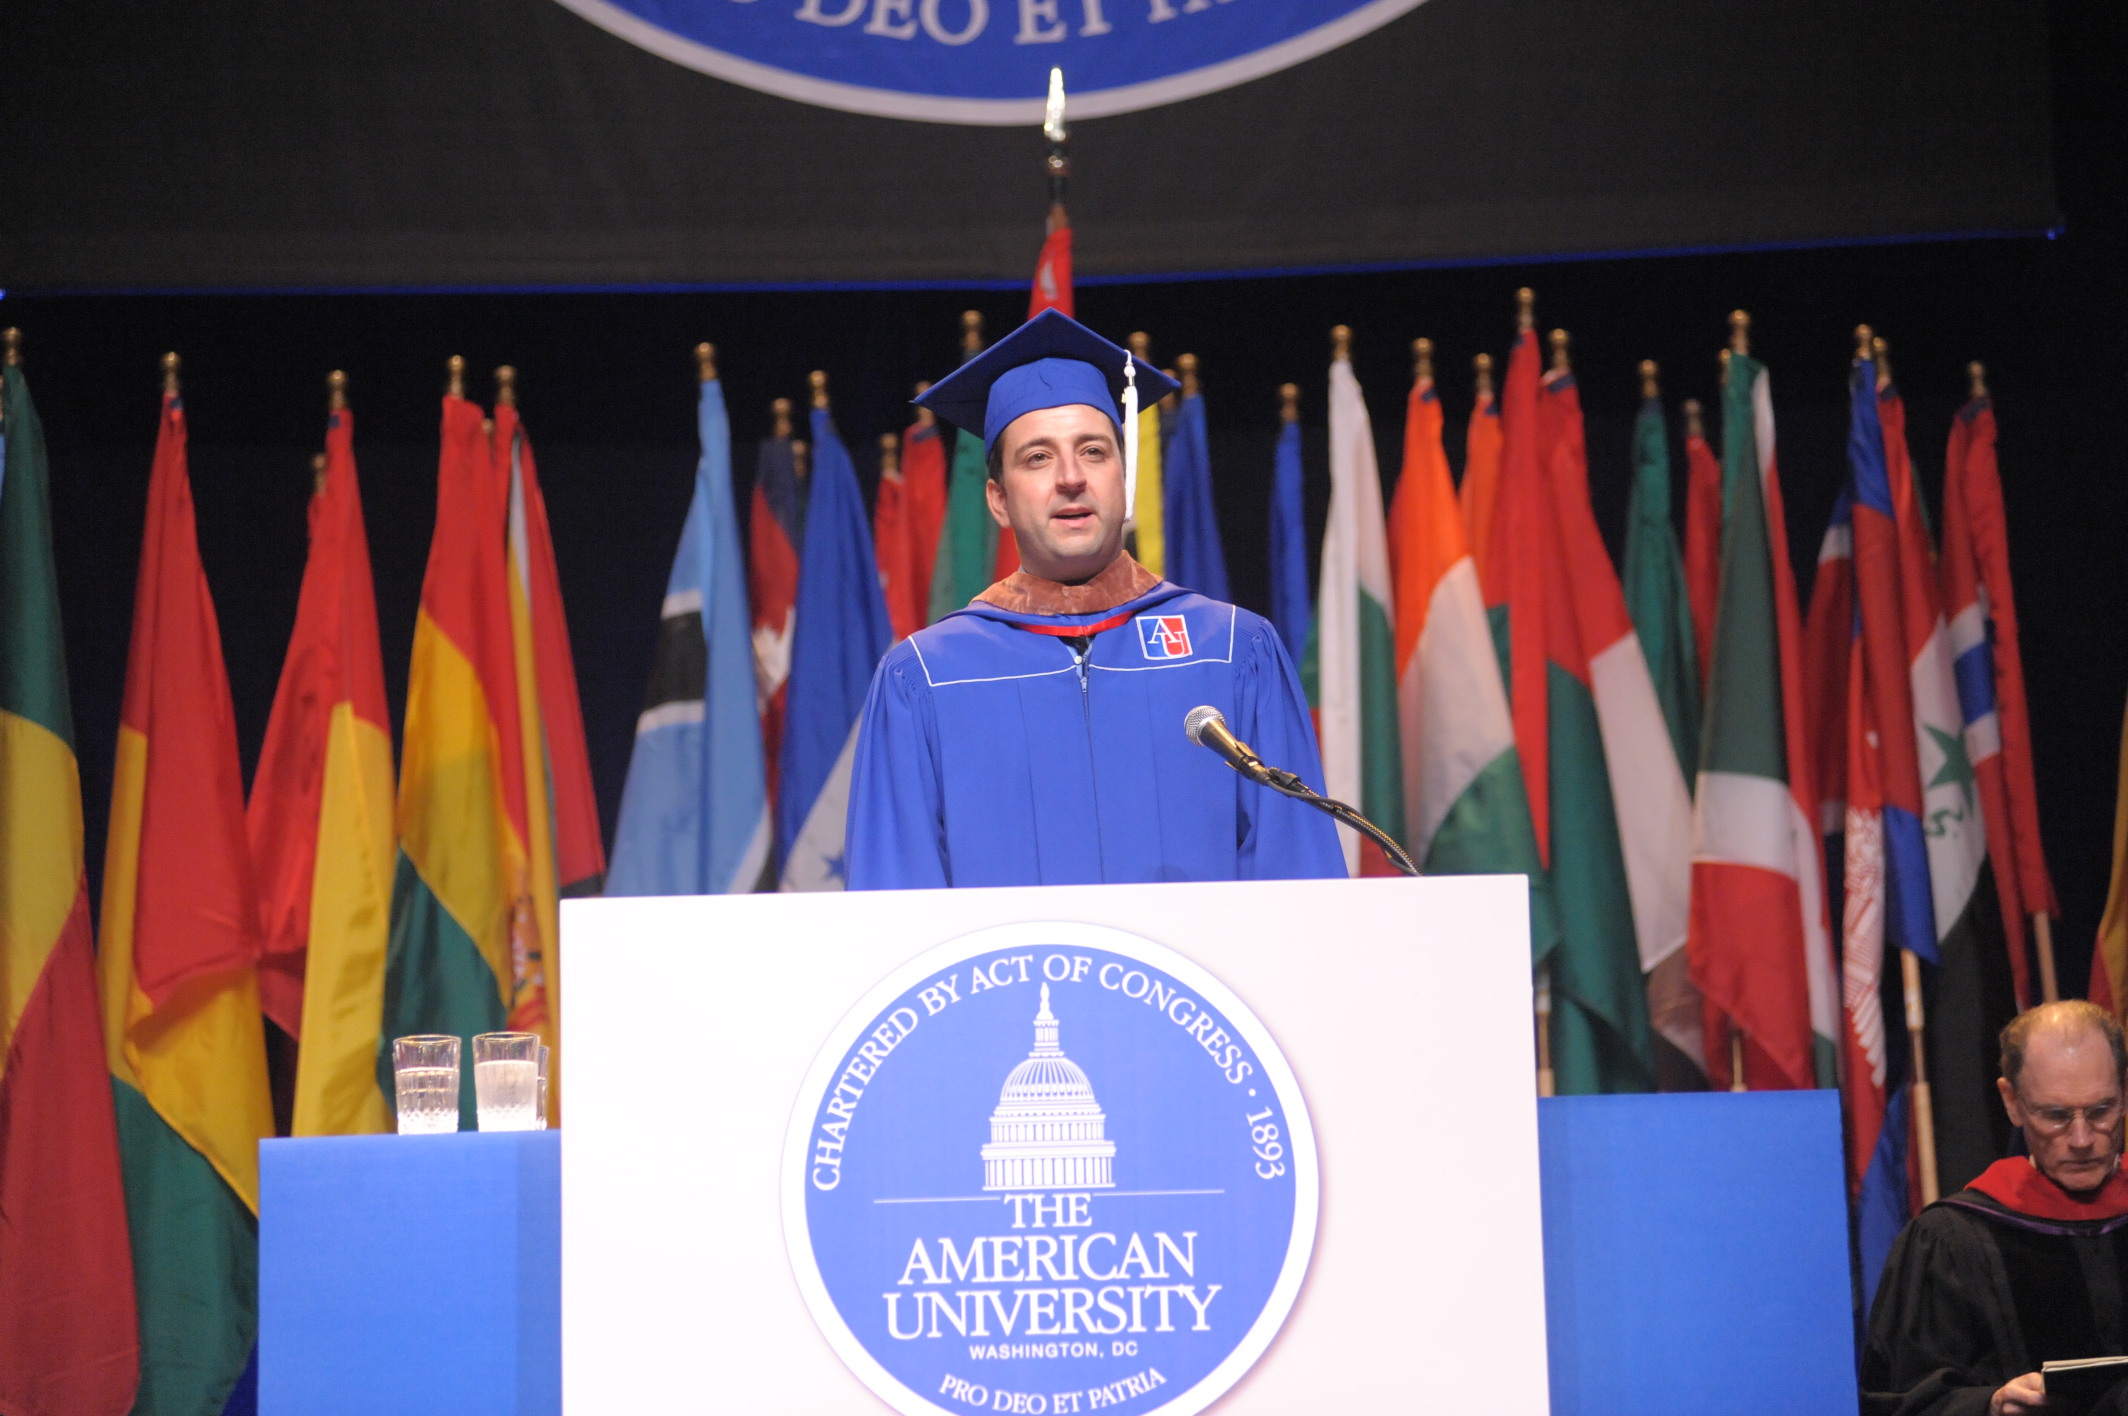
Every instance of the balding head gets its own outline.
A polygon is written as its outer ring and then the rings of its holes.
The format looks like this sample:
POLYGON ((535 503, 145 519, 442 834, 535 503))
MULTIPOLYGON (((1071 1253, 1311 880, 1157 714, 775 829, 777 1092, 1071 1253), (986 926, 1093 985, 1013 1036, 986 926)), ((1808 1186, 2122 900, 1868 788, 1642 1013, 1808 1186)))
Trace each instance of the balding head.
POLYGON ((2066 1000, 2033 1008, 2015 1018, 2001 1034, 2001 1078, 1997 1085, 2012 1123, 2022 1128, 2033 1165, 2054 1182, 2073 1193, 2094 1190, 2113 1174, 2121 1148, 2124 1086, 2128 1086, 2128 1051, 2120 1025, 2105 1011, 2084 1000, 2066 1000))

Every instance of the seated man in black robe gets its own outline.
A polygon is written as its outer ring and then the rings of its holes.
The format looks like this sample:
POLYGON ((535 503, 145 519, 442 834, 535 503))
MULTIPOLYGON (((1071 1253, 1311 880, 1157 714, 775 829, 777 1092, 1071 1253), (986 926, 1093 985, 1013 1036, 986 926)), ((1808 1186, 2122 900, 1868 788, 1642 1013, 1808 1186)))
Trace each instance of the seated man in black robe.
POLYGON ((2050 1403, 2038 1369, 2046 1362, 2128 1354, 2128 1178, 2120 1170, 2128 1057, 2121 1028, 2110 1015, 2086 1001, 2065 1001, 2030 1009, 2003 1031, 1999 1090, 2012 1123, 2022 1129, 2029 1155, 1997 1161, 1967 1188, 1932 1205, 1907 1225, 1892 1247, 1871 1312, 1861 1374, 1864 1411, 1892 1416, 2008 1416, 2071 1410, 2124 1411, 2124 1392, 2116 1389, 2094 1407, 2050 1403))

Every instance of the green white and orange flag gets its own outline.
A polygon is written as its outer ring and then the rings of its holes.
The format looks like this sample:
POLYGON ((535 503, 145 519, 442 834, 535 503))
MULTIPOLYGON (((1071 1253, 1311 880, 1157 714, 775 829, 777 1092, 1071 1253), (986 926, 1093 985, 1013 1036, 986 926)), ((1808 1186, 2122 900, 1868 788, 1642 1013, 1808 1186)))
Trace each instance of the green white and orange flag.
POLYGON ((18 1416, 121 1416, 131 1407, 139 1377, 139 1337, 118 1137, 102 1035, 84 866, 84 825, 52 546, 49 487, 41 427, 20 367, 10 360, 0 377, 0 758, 0 1410, 18 1416))
POLYGON ((260 942, 234 722, 216 615, 200 561, 187 467, 185 414, 171 375, 165 394, 149 490, 105 857, 99 955, 107 1061, 113 1080, 131 1235, 141 1342, 140 1382, 134 1413, 218 1413, 245 1366, 257 1331, 258 1140, 274 1133, 255 960, 260 942))
MULTIPOLYGON (((1400 842, 1405 839, 1404 780, 1400 751, 1391 586, 1384 515, 1375 449, 1364 399, 1344 347, 1340 346, 1329 373, 1330 504, 1322 551, 1317 607, 1302 667, 1321 742, 1328 796, 1349 803, 1400 842)), ((1392 869, 1377 847, 1341 824, 1339 832, 1351 874, 1387 874, 1392 869)))
MULTIPOLYGON (((437 514, 414 636, 396 813, 399 847, 394 879, 378 1066, 381 1087, 391 1088, 391 1038, 414 1033, 471 1035, 506 1027, 519 991, 514 958, 526 948, 531 921, 529 833, 509 580, 504 555, 504 487, 494 474, 479 408, 454 393, 443 399, 437 514)), ((466 1130, 476 1126, 470 1058, 462 1066, 461 1117, 466 1130)))
POLYGON ((252 786, 247 815, 265 942, 260 962, 260 990, 266 1014, 299 1043, 292 1130, 298 1136, 373 1133, 392 1129, 392 1109, 380 1086, 377 1065, 393 872, 393 785, 391 743, 371 570, 352 445, 352 414, 336 406, 329 415, 324 470, 309 505, 310 543, 293 632, 252 786))
POLYGON ((1538 854, 1514 740, 1513 728, 1473 558, 1465 545, 1462 517, 1443 446, 1441 408, 1430 374, 1416 380, 1408 405, 1404 461, 1393 504, 1390 530, 1396 566, 1395 641, 1405 812, 1411 854, 1429 874, 1510 873, 1529 877, 1535 954, 1548 954, 1557 934, 1556 916, 1538 854))
POLYGON ((551 532, 533 454, 507 383, 495 409, 492 452, 507 504, 506 560, 521 741, 520 773, 525 787, 528 866, 524 892, 530 907, 514 924, 511 1029, 539 1032, 554 1051, 550 1112, 559 1112, 558 904, 561 898, 598 894, 605 874, 605 857, 551 532))
MULTIPOLYGON (((1723 479, 1720 589, 1696 789, 1689 954, 1693 981, 1741 1033, 1745 1079, 1753 1088, 1833 1086, 1840 1024, 1813 766, 1805 730, 1802 623, 1787 545, 1768 380, 1763 365, 1739 351, 1728 356, 1722 398, 1723 479)), ((1709 1074, 1721 1079, 1731 1072, 1727 1039, 1707 1038, 1709 1074)))

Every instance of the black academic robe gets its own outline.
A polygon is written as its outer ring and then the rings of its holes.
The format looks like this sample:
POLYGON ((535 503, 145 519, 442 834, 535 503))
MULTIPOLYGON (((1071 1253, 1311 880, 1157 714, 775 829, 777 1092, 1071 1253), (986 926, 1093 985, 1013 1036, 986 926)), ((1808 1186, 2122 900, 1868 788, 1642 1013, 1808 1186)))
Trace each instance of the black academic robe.
MULTIPOLYGON (((1998 1163, 1966 1189, 1927 1208, 1902 1231, 1891 1250, 1872 1308, 1860 1373, 1864 1416, 1984 1416, 1997 1387, 2050 1361, 2128 1354, 2128 1207, 2119 1200, 2093 1206, 2073 1204, 2020 1157, 1998 1163)), ((2128 1412, 2128 1396, 2116 1391, 2096 1412, 2128 1412)), ((2125 1188, 2119 1175, 2100 1195, 2125 1188)))

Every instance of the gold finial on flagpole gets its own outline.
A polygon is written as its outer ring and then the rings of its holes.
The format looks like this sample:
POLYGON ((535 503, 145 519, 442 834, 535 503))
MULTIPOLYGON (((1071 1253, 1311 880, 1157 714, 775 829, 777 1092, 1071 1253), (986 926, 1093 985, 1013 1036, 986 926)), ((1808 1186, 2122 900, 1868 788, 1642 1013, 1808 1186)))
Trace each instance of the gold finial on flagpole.
POLYGON ((1127 337, 1127 344, 1132 355, 1142 362, 1151 364, 1150 339, 1145 331, 1134 331, 1127 337))
POLYGON ((1185 353, 1178 356, 1176 361, 1181 385, 1181 396, 1185 399, 1199 395, 1200 391, 1198 358, 1192 353, 1185 353))
POLYGON ((452 355, 447 361, 447 397, 463 399, 464 395, 464 377, 466 362, 462 355, 452 355))
POLYGON ((1297 384, 1288 382, 1281 385, 1279 389, 1279 395, 1281 402, 1280 416, 1283 423, 1297 423, 1299 419, 1299 389, 1297 384))
POLYGON ((1875 358, 1873 345, 1874 335, 1872 328, 1867 324, 1857 324, 1853 334, 1855 344, 1854 359, 1866 361, 1875 358))
POLYGON ((21 352, 21 330, 11 326, 0 332, 0 343, 4 343, 4 364, 8 367, 20 367, 22 363, 21 352))
POLYGON ((179 356, 174 352, 167 352, 161 359, 160 364, 163 374, 163 390, 166 395, 177 395, 180 390, 179 376, 181 364, 179 356))
POLYGON ((898 478, 900 474, 899 458, 900 440, 896 434, 890 432, 881 434, 879 441, 880 449, 880 473, 882 478, 893 477, 898 478))
POLYGON ((718 380, 718 372, 715 360, 716 353, 714 344, 703 342, 694 347, 694 356, 697 364, 699 381, 705 383, 718 380))
POLYGON ((814 370, 808 376, 811 407, 818 410, 826 410, 829 406, 827 387, 827 374, 821 370, 814 370))
POLYGON ((1718 361, 1721 371, 1720 378, 1721 386, 1726 388, 1731 364, 1732 351, 1725 346, 1718 353, 1718 361))
POLYGON ((1889 344, 1882 336, 1874 336, 1870 345, 1877 371, 1878 387, 1882 389, 1891 384, 1893 377, 1888 358, 1889 344))
POLYGON ((793 440, 791 444, 795 478, 802 483, 809 477, 810 468, 808 444, 802 440, 793 440))
POLYGON ((1494 361, 1490 354, 1481 352, 1473 357, 1473 364, 1476 394, 1482 398, 1491 398, 1495 392, 1493 379, 1494 361))
POLYGON ((1698 399, 1686 399, 1682 406, 1685 421, 1686 437, 1704 440, 1704 430, 1702 406, 1698 399))
POLYGON ((792 416, 793 404, 789 398, 777 398, 771 403, 772 421, 772 437, 779 439, 789 439, 793 435, 792 416))
POLYGON ((326 455, 321 452, 314 455, 311 464, 313 475, 313 493, 314 497, 323 493, 326 482, 328 464, 326 455))
POLYGON ((1352 334, 1349 326, 1340 324, 1333 327, 1330 332, 1333 362, 1351 363, 1351 342, 1352 334))
POLYGON ((345 410, 348 406, 346 396, 347 376, 344 371, 335 369, 328 374, 326 380, 328 391, 328 413, 336 413, 345 410))
POLYGON ((1570 337, 1567 331, 1562 328, 1556 328, 1550 333, 1549 341, 1552 352, 1552 360, 1551 367, 1554 372, 1564 373, 1571 372, 1571 363, 1568 350, 1570 337))
POLYGON ((962 347, 965 355, 972 355, 981 352, 984 346, 983 341, 984 320, 981 311, 970 309, 963 312, 961 317, 962 327, 962 347))
POLYGON ((1414 383, 1431 382, 1434 376, 1432 363, 1434 348, 1433 342, 1430 338, 1420 337, 1413 341, 1414 367, 1414 383))
POLYGON ((1985 399, 1990 396, 1985 379, 1985 367, 1980 361, 1972 361, 1967 365, 1968 393, 1970 399, 1985 399))
POLYGON ((1748 356, 1750 352, 1750 338, 1751 318, 1747 311, 1739 309, 1733 311, 1728 318, 1730 333, 1729 347, 1735 354, 1748 356))
POLYGON ((481 424, 483 436, 492 441, 495 425, 493 417, 483 417, 481 424))
POLYGON ((1638 367, 1642 400, 1654 400, 1659 398, 1660 394, 1658 377, 1659 371, 1656 361, 1649 359, 1643 359, 1638 367))
MULTIPOLYGON (((1178 405, 1177 393, 1171 391, 1163 395, 1158 402, 1158 406, 1164 413, 1173 413, 1178 405)), ((1169 379, 1181 383, 1178 371, 1171 367, 1161 370, 1169 379)))
POLYGON ((1515 294, 1518 331, 1533 330, 1535 326, 1534 311, 1535 296, 1532 287, 1520 287, 1515 294))
MULTIPOLYGON (((927 429, 935 426, 937 420, 934 413, 929 407, 918 407, 916 413, 916 426, 927 429)), ((931 381, 921 380, 915 384, 915 395, 920 398, 932 385, 931 381)))
POLYGON ((506 406, 514 408, 517 403, 515 382, 516 372, 513 366, 507 364, 497 367, 494 373, 496 388, 496 403, 498 407, 506 406))

